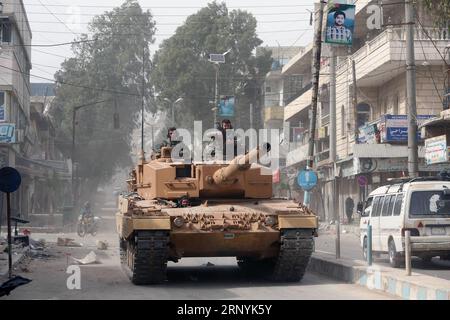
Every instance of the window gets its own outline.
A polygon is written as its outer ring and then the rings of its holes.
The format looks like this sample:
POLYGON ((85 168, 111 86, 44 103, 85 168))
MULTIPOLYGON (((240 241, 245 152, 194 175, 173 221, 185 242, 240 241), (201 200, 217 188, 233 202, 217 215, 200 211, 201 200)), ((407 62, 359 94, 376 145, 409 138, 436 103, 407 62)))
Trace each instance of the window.
POLYGON ((358 128, 365 125, 366 123, 370 121, 370 114, 371 110, 370 106, 366 103, 361 103, 357 105, 357 126, 358 128))
POLYGON ((395 206, 396 195, 392 195, 391 200, 390 198, 389 209, 388 208, 389 212, 388 216, 391 216, 393 214, 394 204, 395 206))
POLYGON ((346 122, 345 109, 343 104, 341 107, 341 133, 342 137, 346 137, 346 122))
POLYGON ((394 216, 399 216, 401 212, 401 208, 403 196, 403 194, 398 194, 396 199, 395 201, 394 212, 394 216))
POLYGON ((380 214, 380 210, 383 203, 383 197, 376 197, 374 200, 374 202, 371 216, 374 217, 378 217, 380 214))
POLYGON ((0 19, 0 42, 11 42, 11 25, 9 19, 0 19))
POLYGON ((371 197, 367 199, 365 203, 364 209, 361 215, 364 216, 369 216, 371 211, 372 207, 373 198, 371 197))
POLYGON ((424 216, 431 215, 450 215, 450 195, 444 195, 444 190, 439 190, 437 191, 417 191, 412 193, 411 198, 410 207, 409 211, 410 215, 420 215, 424 216))
POLYGON ((392 205, 392 199, 396 197, 393 195, 389 195, 385 197, 385 199, 382 211, 382 216, 391 216, 392 212, 392 208, 391 203, 392 205))

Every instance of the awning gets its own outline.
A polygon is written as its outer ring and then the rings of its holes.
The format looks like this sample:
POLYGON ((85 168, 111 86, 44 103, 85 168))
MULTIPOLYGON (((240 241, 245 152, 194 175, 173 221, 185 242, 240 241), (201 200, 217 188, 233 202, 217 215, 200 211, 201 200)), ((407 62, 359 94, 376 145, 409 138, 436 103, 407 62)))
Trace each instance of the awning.
POLYGON ((310 89, 304 93, 299 97, 286 106, 284 112, 284 121, 287 121, 301 111, 307 108, 311 105, 312 95, 312 89, 310 89))

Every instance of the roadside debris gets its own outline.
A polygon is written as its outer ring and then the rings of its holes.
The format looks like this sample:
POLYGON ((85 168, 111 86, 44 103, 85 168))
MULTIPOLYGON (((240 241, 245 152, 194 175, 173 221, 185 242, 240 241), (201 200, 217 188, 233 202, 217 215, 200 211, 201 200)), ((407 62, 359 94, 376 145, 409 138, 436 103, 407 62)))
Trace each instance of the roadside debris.
POLYGON ((58 246, 75 247, 82 247, 82 244, 75 242, 74 239, 66 238, 59 238, 58 236, 57 240, 57 244, 58 246))
POLYGON ((102 241, 98 240, 96 241, 97 249, 102 250, 107 250, 108 246, 108 242, 106 241, 102 241))
POLYGON ((32 281, 32 280, 24 278, 20 276, 16 276, 11 279, 7 281, 0 286, 0 297, 4 296, 5 295, 9 295, 11 291, 18 287, 22 285, 24 285, 32 281))
POLYGON ((36 241, 31 238, 30 237, 29 242, 30 249, 35 250, 43 250, 45 246, 45 244, 40 241, 36 241))
POLYGON ((72 258, 74 260, 80 264, 85 265, 89 264, 93 264, 100 263, 97 259, 96 255, 94 251, 92 251, 82 259, 72 258))

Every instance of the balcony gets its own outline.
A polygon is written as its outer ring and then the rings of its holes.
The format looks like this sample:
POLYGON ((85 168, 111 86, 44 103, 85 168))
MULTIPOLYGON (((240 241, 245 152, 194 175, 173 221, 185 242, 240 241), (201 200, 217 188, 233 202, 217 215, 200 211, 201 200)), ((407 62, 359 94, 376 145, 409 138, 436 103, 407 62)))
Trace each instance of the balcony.
MULTIPOLYGON (((388 28, 363 46, 346 61, 338 65, 337 70, 338 75, 351 69, 350 61, 354 60, 356 64, 356 76, 359 86, 377 86, 386 82, 405 71, 406 49, 406 32, 400 28, 388 28)), ((431 65, 442 65, 442 59, 439 53, 434 46, 438 48, 440 52, 444 52, 450 38, 448 33, 445 29, 429 28, 423 29, 415 29, 415 53, 416 65, 419 65, 426 61, 431 65), (433 38, 433 44, 429 37, 433 38)))
POLYGON ((285 108, 284 115, 284 119, 285 121, 289 121, 289 119, 295 116, 295 115, 309 107, 311 105, 312 95, 312 89, 310 88, 292 102, 288 105, 285 108))

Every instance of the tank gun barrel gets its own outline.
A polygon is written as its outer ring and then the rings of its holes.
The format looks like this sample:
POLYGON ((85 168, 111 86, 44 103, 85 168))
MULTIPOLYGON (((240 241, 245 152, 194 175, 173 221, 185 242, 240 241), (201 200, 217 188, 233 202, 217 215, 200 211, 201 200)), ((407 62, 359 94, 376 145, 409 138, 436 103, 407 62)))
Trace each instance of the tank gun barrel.
POLYGON ((233 181, 231 178, 236 175, 237 172, 247 170, 250 168, 252 163, 256 163, 258 158, 264 155, 270 151, 271 147, 269 143, 264 143, 261 147, 257 147, 246 154, 235 157, 227 166, 217 170, 212 177, 211 182, 219 185, 228 183, 233 181))

